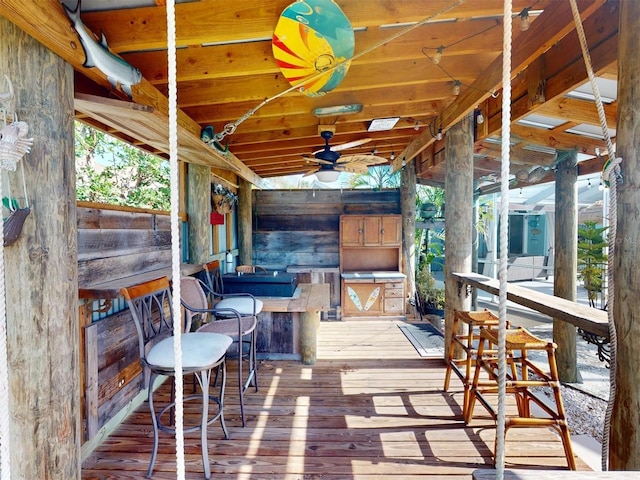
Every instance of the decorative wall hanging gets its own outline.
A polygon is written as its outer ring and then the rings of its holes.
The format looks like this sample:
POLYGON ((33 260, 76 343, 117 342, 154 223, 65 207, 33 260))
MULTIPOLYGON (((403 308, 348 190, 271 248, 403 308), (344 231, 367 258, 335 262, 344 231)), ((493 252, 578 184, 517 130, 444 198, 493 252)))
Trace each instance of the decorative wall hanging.
MULTIPOLYGON (((2 122, 2 128, 0 132, 0 169, 8 171, 15 171, 18 163, 30 149, 33 143, 33 138, 27 138, 29 128, 27 123, 18 121, 15 111, 15 102, 12 84, 9 78, 5 75, 8 85, 8 93, 0 94, 0 114, 2 122)), ((8 217, 4 219, 3 228, 4 237, 3 246, 8 246, 14 243, 18 238, 22 229, 24 222, 30 211, 27 197, 23 163, 21 169, 25 208, 21 208, 17 200, 11 196, 10 188, 8 188, 8 196, 3 196, 2 201, 3 209, 9 212, 8 217)), ((9 181, 5 183, 9 187, 9 181)))
POLYGON ((106 37, 102 35, 100 44, 95 41, 92 34, 85 27, 80 17, 81 4, 81 0, 79 0, 76 7, 73 11, 63 4, 64 9, 79 37, 85 53, 86 59, 83 65, 86 68, 96 67, 105 75, 113 88, 117 89, 119 84, 122 91, 130 98, 132 98, 131 86, 142 82, 142 74, 140 70, 127 63, 121 58, 111 53, 108 47, 106 37))
POLYGON ((231 212, 238 199, 237 195, 220 184, 212 184, 212 209, 219 214, 225 214, 231 212))
POLYGON ((337 87, 346 74, 353 56, 355 43, 353 30, 351 24, 338 5, 333 0, 298 0, 285 8, 280 17, 274 31, 272 42, 272 50, 277 63, 285 78, 302 93, 309 96, 318 96, 323 95, 337 87))

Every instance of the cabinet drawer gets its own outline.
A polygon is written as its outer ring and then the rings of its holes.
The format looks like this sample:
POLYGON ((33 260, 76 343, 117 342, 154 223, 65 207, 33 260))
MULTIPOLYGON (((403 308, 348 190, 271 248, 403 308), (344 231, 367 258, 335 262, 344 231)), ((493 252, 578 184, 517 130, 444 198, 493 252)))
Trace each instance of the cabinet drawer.
POLYGON ((386 282, 385 285, 386 289, 404 289, 404 282, 386 282))
POLYGON ((400 298, 404 297, 404 289, 400 288, 393 288, 391 289, 387 287, 385 290, 385 298, 400 298))
POLYGON ((404 298, 386 298, 384 302, 384 309, 385 313, 404 313, 404 298))

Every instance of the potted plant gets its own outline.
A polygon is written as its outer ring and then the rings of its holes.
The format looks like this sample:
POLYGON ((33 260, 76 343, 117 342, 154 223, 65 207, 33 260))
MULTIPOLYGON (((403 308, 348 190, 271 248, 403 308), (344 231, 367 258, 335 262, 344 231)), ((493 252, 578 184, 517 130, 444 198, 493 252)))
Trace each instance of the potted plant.
POLYGON ((444 316, 445 298, 445 293, 444 289, 437 286, 436 281, 431 272, 429 263, 424 262, 420 268, 416 276, 416 307, 421 314, 426 315, 433 315, 444 316))

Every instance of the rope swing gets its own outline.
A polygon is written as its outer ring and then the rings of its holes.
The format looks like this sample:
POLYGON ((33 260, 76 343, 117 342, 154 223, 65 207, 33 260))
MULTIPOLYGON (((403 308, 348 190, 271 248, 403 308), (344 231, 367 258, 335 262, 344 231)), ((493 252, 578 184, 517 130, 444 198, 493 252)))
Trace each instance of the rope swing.
POLYGON ((183 402, 183 387, 181 338, 183 323, 181 317, 182 311, 180 301, 181 297, 180 286, 180 265, 181 259, 179 229, 178 141, 177 128, 177 81, 175 0, 167 0, 166 8, 167 16, 167 41, 169 92, 169 141, 170 163, 170 195, 171 247, 173 289, 172 306, 174 322, 173 326, 175 373, 175 428, 176 450, 176 479, 184 480, 185 476, 183 402))
POLYGON ((499 322, 498 345, 498 407, 496 433, 496 453, 495 457, 496 475, 496 480, 503 480, 504 476, 505 456, 504 440, 505 434, 506 375, 506 340, 507 318, 507 277, 508 243, 509 186, 510 158, 511 91, 510 87, 511 63, 512 19, 512 0, 504 0, 503 22, 504 28, 503 34, 502 107, 501 160, 501 189, 500 226, 499 236, 500 240, 500 247, 498 267, 499 289, 499 322))
POLYGON ((586 69, 594 96, 599 119, 606 144, 609 159, 606 163, 602 174, 604 183, 609 184, 610 190, 609 194, 610 198, 609 207, 608 264, 607 271, 609 290, 607 297, 607 305, 608 324, 610 339, 610 390, 603 429, 603 436, 601 465, 604 472, 608 470, 608 458, 610 430, 610 423, 616 395, 616 374, 617 336, 613 313, 614 291, 614 261, 616 237, 617 209, 617 191, 616 184, 621 178, 619 165, 622 161, 619 157, 614 159, 614 147, 609 133, 603 104, 595 78, 584 30, 577 5, 575 0, 570 0, 573 17, 581 48, 586 69))

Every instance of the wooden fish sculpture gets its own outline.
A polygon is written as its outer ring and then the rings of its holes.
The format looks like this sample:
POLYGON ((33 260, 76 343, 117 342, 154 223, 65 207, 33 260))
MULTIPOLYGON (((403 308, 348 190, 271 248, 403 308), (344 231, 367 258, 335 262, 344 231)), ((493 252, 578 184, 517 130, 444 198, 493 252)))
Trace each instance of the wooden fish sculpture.
POLYGON ((33 138, 26 138, 28 131, 28 123, 19 121, 7 125, 0 130, 0 167, 7 170, 15 171, 17 162, 29 151, 33 143, 33 138))
POLYGON ((76 7, 73 11, 63 4, 64 9, 73 26, 78 34, 85 52, 86 58, 83 66, 87 68, 96 67, 106 75, 107 79, 113 88, 117 89, 119 84, 122 91, 130 98, 132 98, 131 86, 140 83, 142 79, 142 74, 139 69, 134 67, 109 51, 105 35, 103 33, 100 43, 96 42, 92 35, 85 27, 80 17, 80 10, 81 0, 79 0, 76 7))

